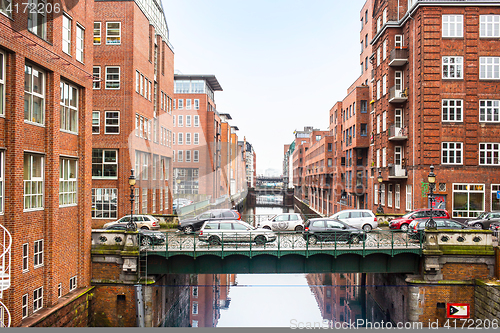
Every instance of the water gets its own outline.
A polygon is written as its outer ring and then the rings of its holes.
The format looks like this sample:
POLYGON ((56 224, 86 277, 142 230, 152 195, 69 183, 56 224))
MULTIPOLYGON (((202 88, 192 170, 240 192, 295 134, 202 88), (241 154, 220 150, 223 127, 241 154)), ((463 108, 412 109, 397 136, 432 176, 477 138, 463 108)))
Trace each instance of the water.
MULTIPOLYGON (((186 300, 184 307, 190 308, 176 311, 184 316, 178 320, 168 320, 170 326, 219 327, 281 327, 302 328, 313 327, 320 328, 337 327, 343 323, 355 323, 362 324, 361 320, 367 319, 372 321, 387 317, 364 287, 367 277, 362 273, 340 274, 219 274, 193 275, 189 277, 190 281, 189 292, 189 301, 186 300)), ((280 213, 294 211, 290 208, 258 207, 242 212, 242 219, 250 223, 248 217, 252 215, 268 218, 280 213)))

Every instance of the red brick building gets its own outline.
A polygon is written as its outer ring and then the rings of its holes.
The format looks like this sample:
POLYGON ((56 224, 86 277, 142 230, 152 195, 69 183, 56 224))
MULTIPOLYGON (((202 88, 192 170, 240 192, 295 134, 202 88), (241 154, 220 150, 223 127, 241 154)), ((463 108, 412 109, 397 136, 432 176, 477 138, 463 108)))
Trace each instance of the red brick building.
MULTIPOLYGON (((12 236, 10 268, 2 265, 1 272, 10 275, 10 288, 3 291, 2 300, 11 315, 11 326, 36 326, 87 292, 90 285, 90 246, 91 217, 89 208, 91 204, 91 164, 92 66, 93 58, 92 33, 94 2, 82 0, 78 2, 33 2, 44 7, 44 14, 32 15, 26 3, 3 1, 0 7, 0 217, 0 224, 8 230, 12 236)), ((86 310, 80 316, 62 317, 53 316, 51 323, 56 326, 87 326, 86 310)), ((9 315, 2 311, 2 321, 9 315)))
POLYGON ((94 53, 93 73, 95 78, 94 85, 94 99, 92 119, 92 215, 94 227, 102 226, 105 222, 119 218, 130 213, 130 189, 128 180, 134 168, 136 178, 134 214, 171 213, 172 148, 173 144, 172 129, 173 94, 173 51, 169 41, 169 33, 162 6, 140 2, 118 1, 96 1, 93 33, 94 53))
MULTIPOLYGON (((430 165, 435 165, 437 199, 436 206, 445 208, 456 218, 471 218, 486 210, 500 209, 500 203, 495 194, 500 188, 500 117, 499 104, 500 94, 498 90, 500 77, 500 3, 488 1, 442 1, 438 4, 427 1, 374 1, 373 13, 374 105, 374 115, 372 124, 374 131, 373 170, 376 175, 380 169, 382 175, 381 200, 385 213, 400 213, 429 205, 427 196, 428 190, 427 177, 430 165)), ((378 203, 376 194, 370 206, 375 209, 378 203)), ((376 184, 372 191, 379 193, 376 184)))
POLYGON ((214 91, 222 91, 222 88, 214 75, 181 75, 175 74, 174 116, 174 149, 174 196, 179 197, 202 194, 204 199, 209 196, 215 200, 225 193, 221 188, 222 178, 221 165, 222 135, 221 118, 215 106, 214 91))

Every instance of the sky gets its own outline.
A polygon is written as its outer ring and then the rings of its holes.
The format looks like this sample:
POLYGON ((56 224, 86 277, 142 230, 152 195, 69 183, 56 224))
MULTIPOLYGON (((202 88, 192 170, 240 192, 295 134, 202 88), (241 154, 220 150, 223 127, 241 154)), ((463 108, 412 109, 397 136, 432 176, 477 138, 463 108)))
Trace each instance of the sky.
POLYGON ((295 131, 310 125, 323 131, 328 128, 329 111, 334 104, 345 97, 347 89, 360 74, 360 22, 360 11, 366 0, 255 0, 251 1, 235 0, 162 0, 169 31, 170 41, 174 48, 174 69, 181 74, 214 74, 224 90, 215 92, 215 101, 218 113, 229 113, 233 119, 229 121, 231 126, 237 126, 239 140, 247 139, 256 152, 257 174, 264 174, 266 169, 276 169, 282 172, 284 145, 293 143, 295 131))

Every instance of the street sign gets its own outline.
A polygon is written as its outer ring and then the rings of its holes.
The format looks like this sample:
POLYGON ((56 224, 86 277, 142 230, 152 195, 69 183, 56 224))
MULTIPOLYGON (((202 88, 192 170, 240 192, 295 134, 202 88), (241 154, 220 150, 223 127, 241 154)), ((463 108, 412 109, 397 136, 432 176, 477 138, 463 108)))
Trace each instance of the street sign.
POLYGON ((497 199, 499 199, 500 201, 500 191, 497 191, 496 195, 497 193, 497 199))
POLYGON ((465 303, 447 303, 447 318, 468 318, 470 317, 470 313, 469 308, 470 310, 470 305, 465 303))

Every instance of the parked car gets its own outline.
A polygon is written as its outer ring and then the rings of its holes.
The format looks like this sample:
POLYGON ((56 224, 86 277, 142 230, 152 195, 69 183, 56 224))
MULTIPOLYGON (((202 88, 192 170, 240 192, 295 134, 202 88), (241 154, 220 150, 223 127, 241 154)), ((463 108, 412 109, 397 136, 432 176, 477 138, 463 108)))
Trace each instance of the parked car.
POLYGON ((272 231, 265 229, 258 229, 241 220, 209 220, 204 223, 200 230, 199 236, 199 240, 207 242, 212 245, 218 245, 224 242, 254 242, 258 244, 263 244, 274 241, 276 238, 276 234, 272 231))
POLYGON ((500 211, 495 211, 491 212, 484 212, 482 213, 477 217, 473 219, 468 220, 467 223, 468 225, 473 227, 477 229, 481 229, 488 230, 490 226, 493 222, 500 222, 500 211))
POLYGON ((493 236, 498 237, 498 236, 500 232, 500 222, 494 222, 490 224, 489 231, 490 229, 493 233, 493 236))
POLYGON ((372 211, 364 209, 353 209, 349 210, 343 210, 336 213, 329 217, 333 219, 338 219, 343 222, 349 225, 354 227, 363 229, 365 232, 369 232, 373 229, 378 227, 378 221, 375 215, 372 211))
POLYGON ((214 209, 205 212, 195 217, 182 220, 180 220, 178 225, 178 229, 187 233, 200 230, 204 223, 209 220, 241 220, 241 216, 239 212, 235 210, 227 209, 214 209))
POLYGON ((276 231, 302 231, 304 228, 304 221, 300 213, 283 213, 274 216, 266 221, 261 222, 256 226, 266 229, 276 231))
POLYGON ((173 210, 175 211, 179 208, 181 208, 188 205, 193 204, 193 201, 185 198, 178 198, 173 200, 173 210))
MULTIPOLYGON (((430 216, 430 209, 427 208, 423 209, 418 209, 408 213, 402 216, 403 217, 396 218, 390 221, 389 226, 390 229, 399 229, 404 232, 408 231, 410 223, 414 220, 419 219, 428 219, 430 216)), ((445 218, 450 219, 449 213, 444 209, 433 209, 433 218, 438 219, 445 218)))
MULTIPOLYGON (((133 220, 136 224, 138 229, 156 230, 160 229, 159 220, 156 218, 150 215, 133 215, 133 220)), ((107 227, 118 223, 129 222, 130 220, 130 215, 126 215, 118 220, 104 224, 103 228, 107 228, 107 227)))
POLYGON ((337 219, 327 218, 316 218, 310 219, 305 223, 305 228, 303 234, 303 238, 310 244, 315 244, 319 241, 345 241, 349 243, 358 243, 366 240, 367 237, 365 232, 361 229, 348 225, 348 224, 337 219))
MULTIPOLYGON (((166 242, 166 238, 165 234, 157 231, 153 231, 145 229, 138 229, 139 235, 139 240, 140 244, 144 246, 153 245, 161 245, 166 242)), ((117 223, 109 226, 104 229, 108 230, 127 230, 127 223, 117 223)))
MULTIPOLYGON (((438 219, 434 219, 438 230, 455 229, 461 230, 462 229, 471 229, 466 223, 450 219, 444 218, 440 218, 438 219)), ((426 227, 426 223, 430 220, 428 219, 419 219, 411 222, 408 231, 409 236, 414 239, 419 239, 423 234, 426 227)))

